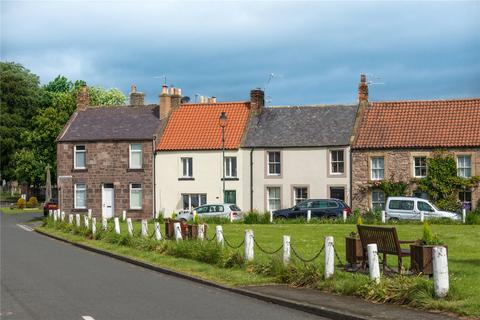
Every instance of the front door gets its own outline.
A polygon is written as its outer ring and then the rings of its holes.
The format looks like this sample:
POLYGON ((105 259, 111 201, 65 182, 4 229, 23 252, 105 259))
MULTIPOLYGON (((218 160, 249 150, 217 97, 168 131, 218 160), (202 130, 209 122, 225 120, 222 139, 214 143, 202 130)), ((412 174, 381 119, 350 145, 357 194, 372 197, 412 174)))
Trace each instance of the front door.
POLYGON ((114 191, 113 184, 104 184, 103 186, 102 199, 102 213, 103 217, 107 218, 112 218, 114 215, 114 191))

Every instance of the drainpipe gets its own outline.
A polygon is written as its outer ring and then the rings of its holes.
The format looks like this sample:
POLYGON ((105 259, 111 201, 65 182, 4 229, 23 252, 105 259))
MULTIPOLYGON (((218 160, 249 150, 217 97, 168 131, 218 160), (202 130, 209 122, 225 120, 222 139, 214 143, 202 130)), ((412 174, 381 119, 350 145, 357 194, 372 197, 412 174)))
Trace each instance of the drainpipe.
POLYGON ((352 180, 353 168, 353 159, 352 150, 350 146, 349 151, 349 159, 350 157, 349 170, 350 174, 349 179, 350 190, 349 195, 350 193, 349 205, 353 212, 352 202, 353 204, 353 184, 352 180))
POLYGON ((251 148, 250 153, 250 211, 253 211, 253 196, 254 192, 253 187, 253 154, 254 148, 251 148))
POLYGON ((156 217, 156 135, 154 135, 153 138, 153 148, 152 152, 153 156, 153 219, 157 218, 156 217))

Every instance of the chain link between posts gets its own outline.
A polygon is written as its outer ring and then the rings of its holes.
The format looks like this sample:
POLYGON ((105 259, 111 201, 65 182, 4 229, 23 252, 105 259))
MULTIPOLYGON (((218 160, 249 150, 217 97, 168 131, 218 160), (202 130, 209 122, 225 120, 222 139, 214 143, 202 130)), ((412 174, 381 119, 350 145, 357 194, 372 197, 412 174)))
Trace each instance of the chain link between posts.
POLYGON ((334 252, 340 266, 343 267, 344 267, 344 264, 341 259, 338 253, 338 252, 335 247, 333 243, 332 246, 334 250, 334 252))
POLYGON ((244 246, 245 241, 244 239, 236 246, 232 245, 227 239, 224 234, 224 241, 227 246, 233 249, 239 249, 243 244, 244 246))
POLYGON ((292 252, 296 258, 297 258, 301 261, 305 263, 308 263, 313 261, 318 258, 323 251, 325 247, 325 245, 322 245, 322 246, 318 253, 313 256, 312 258, 308 259, 302 258, 297 252, 294 247, 294 246, 291 245, 290 247, 292 252))
POLYGON ((283 244, 277 249, 273 251, 270 251, 266 250, 259 245, 257 241, 256 241, 254 237, 253 239, 254 243, 258 248, 261 252, 272 255, 277 253, 283 248, 283 244))

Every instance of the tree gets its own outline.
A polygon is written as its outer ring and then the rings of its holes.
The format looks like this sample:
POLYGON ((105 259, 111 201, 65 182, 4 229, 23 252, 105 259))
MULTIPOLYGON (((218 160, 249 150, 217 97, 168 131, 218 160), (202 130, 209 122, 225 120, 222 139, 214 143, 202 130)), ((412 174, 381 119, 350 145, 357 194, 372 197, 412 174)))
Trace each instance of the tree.
POLYGON ((71 91, 74 85, 73 83, 64 76, 62 75, 58 75, 57 77, 46 85, 45 84, 44 89, 48 92, 63 92, 63 93, 71 91))
POLYGON ((44 180, 44 171, 45 165, 36 155, 33 151, 24 149, 16 152, 14 157, 15 167, 15 172, 18 177, 21 177, 20 182, 24 182, 29 185, 33 185, 37 186, 41 184, 44 180))
POLYGON ((89 89, 90 101, 90 105, 96 106, 100 105, 111 106, 117 106, 125 104, 126 98, 124 94, 119 90, 115 88, 106 89, 99 87, 90 87, 89 89))

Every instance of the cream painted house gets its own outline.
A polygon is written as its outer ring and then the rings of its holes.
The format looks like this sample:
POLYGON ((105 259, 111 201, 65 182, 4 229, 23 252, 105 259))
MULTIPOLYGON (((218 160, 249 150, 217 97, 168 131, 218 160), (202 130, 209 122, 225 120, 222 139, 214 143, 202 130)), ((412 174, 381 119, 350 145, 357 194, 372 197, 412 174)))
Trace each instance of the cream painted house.
POLYGON ((247 210, 255 209, 261 212, 291 207, 303 200, 310 198, 322 199, 331 198, 341 199, 349 205, 351 200, 350 191, 350 155, 349 140, 355 119, 357 106, 335 105, 327 106, 278 107, 266 108, 250 119, 249 127, 241 150, 249 155, 242 157, 248 159, 247 177, 244 194, 250 195, 247 210))

